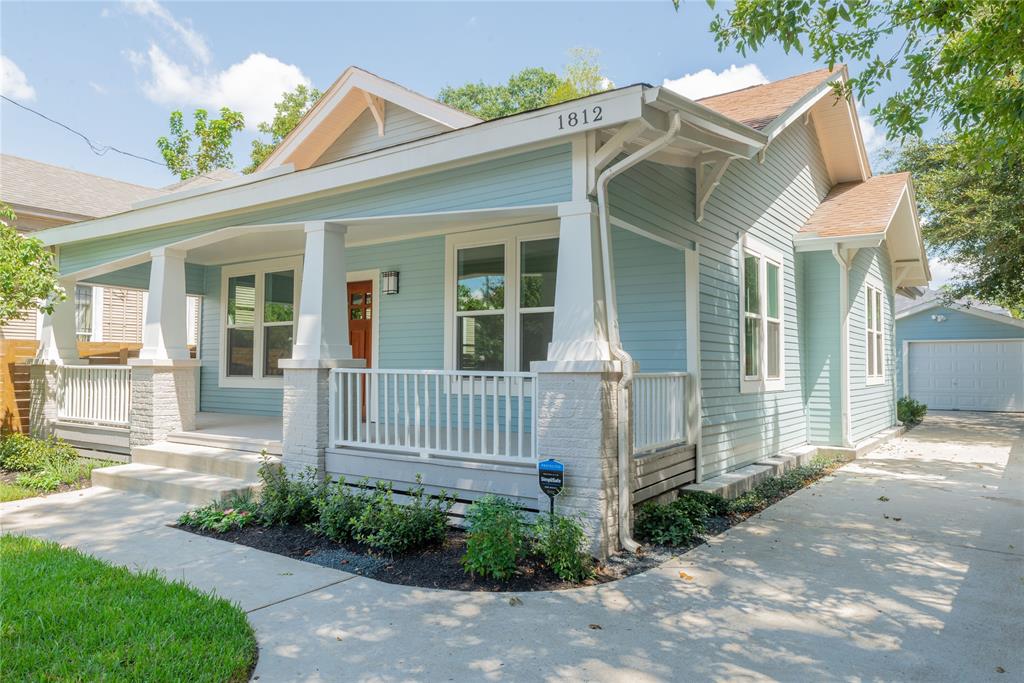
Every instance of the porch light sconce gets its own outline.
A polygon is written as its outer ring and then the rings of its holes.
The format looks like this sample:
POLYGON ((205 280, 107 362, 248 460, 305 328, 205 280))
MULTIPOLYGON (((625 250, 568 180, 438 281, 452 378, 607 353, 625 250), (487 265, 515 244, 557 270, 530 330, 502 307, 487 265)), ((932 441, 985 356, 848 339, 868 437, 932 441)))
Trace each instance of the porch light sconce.
POLYGON ((937 315, 933 315, 932 314, 931 319, 938 323, 943 323, 946 319, 947 318, 943 315, 939 314, 937 315))
POLYGON ((394 295, 399 293, 399 271, 386 271, 381 274, 383 295, 394 295))

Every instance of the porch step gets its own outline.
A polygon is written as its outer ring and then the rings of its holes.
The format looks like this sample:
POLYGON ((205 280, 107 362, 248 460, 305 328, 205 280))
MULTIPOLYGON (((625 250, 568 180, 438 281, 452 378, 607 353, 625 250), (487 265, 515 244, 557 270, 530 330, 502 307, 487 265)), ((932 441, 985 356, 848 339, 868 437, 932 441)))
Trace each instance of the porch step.
MULTIPOLYGON (((176 442, 170 440, 132 449, 132 463, 151 465, 188 471, 200 474, 210 474, 256 482, 258 478, 258 471, 263 461, 263 456, 254 452, 176 442)), ((275 462, 280 459, 275 456, 267 456, 270 460, 275 462)))
POLYGON ((148 464, 133 463, 106 468, 97 469, 92 472, 92 484, 197 505, 204 505, 216 500, 223 500, 251 490, 256 486, 254 482, 236 478, 200 473, 148 464))
POLYGON ((278 456, 282 455, 282 445, 280 441, 250 437, 235 436, 196 431, 189 431, 185 432, 171 432, 166 438, 167 442, 242 451, 258 454, 265 450, 269 455, 278 456))

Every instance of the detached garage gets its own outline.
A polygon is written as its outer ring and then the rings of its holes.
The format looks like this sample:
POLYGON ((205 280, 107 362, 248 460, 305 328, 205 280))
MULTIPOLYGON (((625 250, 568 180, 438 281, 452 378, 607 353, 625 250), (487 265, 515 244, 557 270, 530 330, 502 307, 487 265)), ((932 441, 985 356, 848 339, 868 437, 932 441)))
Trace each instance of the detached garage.
POLYGON ((1024 412, 1024 323, 993 307, 957 304, 943 307, 941 299, 932 296, 924 300, 905 302, 896 316, 897 376, 898 396, 908 395, 926 404, 931 410, 960 410, 1024 412))

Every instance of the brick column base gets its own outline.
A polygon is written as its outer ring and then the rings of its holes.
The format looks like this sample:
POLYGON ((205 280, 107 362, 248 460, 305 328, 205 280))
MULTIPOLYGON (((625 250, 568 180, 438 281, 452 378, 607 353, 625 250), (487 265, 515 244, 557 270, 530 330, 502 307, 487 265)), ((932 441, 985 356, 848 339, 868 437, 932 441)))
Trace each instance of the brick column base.
POLYGON ((131 376, 130 447, 147 445, 164 440, 170 432, 194 429, 197 407, 196 376, 197 360, 165 360, 133 359, 128 362, 132 367, 131 376))
POLYGON ((61 364, 53 362, 36 362, 30 366, 30 388, 29 427, 31 435, 38 438, 46 438, 53 433, 53 424, 57 419, 57 405, 59 386, 59 372, 61 364))
POLYGON ((551 363, 534 363, 534 370, 538 372, 537 441, 539 459, 555 458, 565 465, 565 488, 556 500, 556 512, 579 518, 591 542, 591 552, 601 560, 618 548, 617 443, 617 383, 621 375, 615 366, 608 364, 606 369, 589 372, 558 371, 554 373, 542 370, 551 363))

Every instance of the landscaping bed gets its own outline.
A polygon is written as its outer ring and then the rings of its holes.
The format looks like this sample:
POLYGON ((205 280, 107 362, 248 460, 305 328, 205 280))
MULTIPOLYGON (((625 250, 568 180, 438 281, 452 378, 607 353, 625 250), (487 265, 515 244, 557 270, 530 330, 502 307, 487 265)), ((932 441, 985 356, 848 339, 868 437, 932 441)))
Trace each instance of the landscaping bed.
POLYGON ((91 470, 118 464, 113 462, 80 457, 73 447, 58 439, 37 439, 21 434, 9 434, 0 439, 0 503, 83 488, 91 486, 91 470))
POLYGON ((164 580, 155 571, 139 574, 49 542, 22 536, 0 535, 0 584, 9 588, 0 592, 0 671, 4 680, 119 681, 248 681, 258 655, 255 637, 242 609, 226 600, 193 589, 182 582, 164 580))

